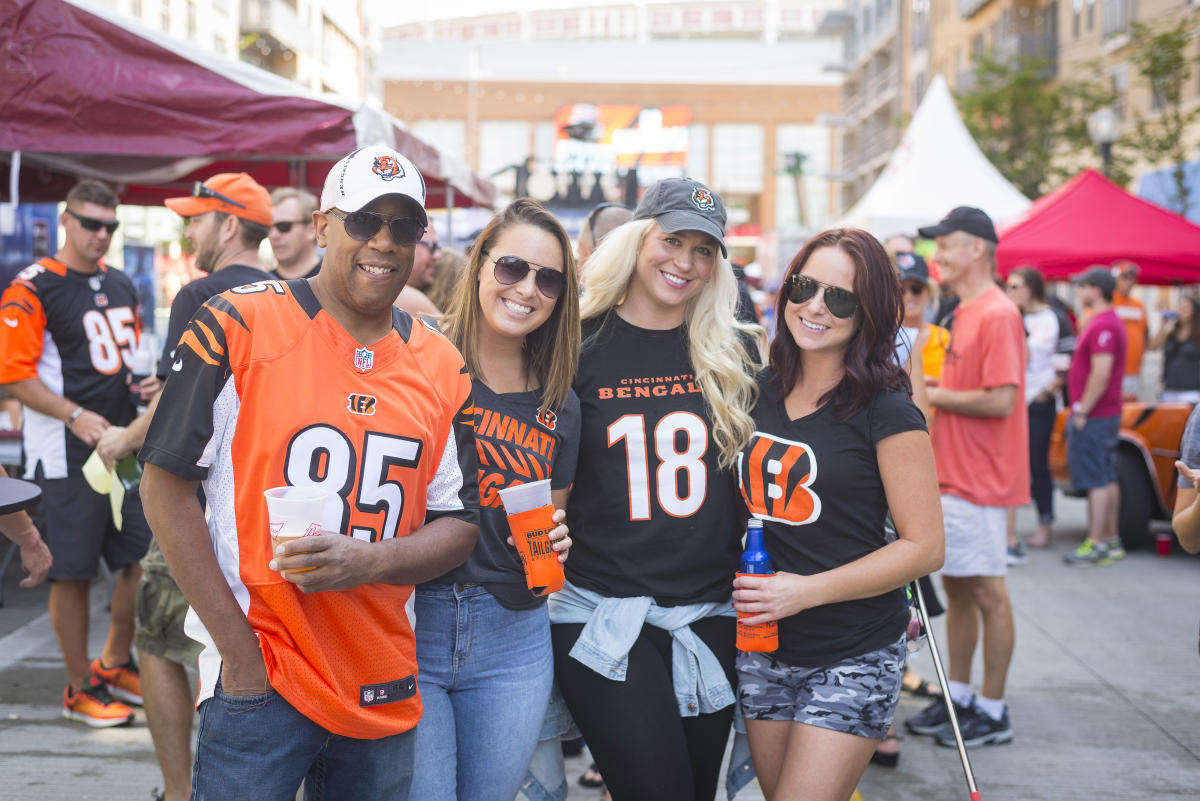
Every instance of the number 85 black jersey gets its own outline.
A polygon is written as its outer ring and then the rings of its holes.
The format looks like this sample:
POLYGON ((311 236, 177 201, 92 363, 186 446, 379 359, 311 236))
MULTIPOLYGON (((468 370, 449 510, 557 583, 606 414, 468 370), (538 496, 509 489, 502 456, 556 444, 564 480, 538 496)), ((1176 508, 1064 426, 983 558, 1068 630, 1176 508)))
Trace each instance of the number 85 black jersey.
POLYGON ((565 566, 567 577, 575 584, 611 597, 652 596, 661 606, 728 600, 740 552, 741 509, 732 472, 721 470, 707 410, 691 368, 684 329, 650 330, 635 327, 614 314, 584 323, 584 346, 574 387, 581 403, 581 435, 577 471, 568 506, 568 520, 574 545, 565 566))
MULTIPOLYGON (((139 335, 136 291, 130 279, 120 271, 102 266, 95 274, 82 274, 51 258, 46 258, 20 272, 0 299, 0 384, 39 378, 52 393, 67 398, 100 415, 114 425, 127 425, 137 413, 127 383, 139 335)), ((54 479, 78 475, 92 448, 70 433, 62 420, 27 409, 23 432, 27 478, 33 478, 39 463, 45 478, 54 479)))

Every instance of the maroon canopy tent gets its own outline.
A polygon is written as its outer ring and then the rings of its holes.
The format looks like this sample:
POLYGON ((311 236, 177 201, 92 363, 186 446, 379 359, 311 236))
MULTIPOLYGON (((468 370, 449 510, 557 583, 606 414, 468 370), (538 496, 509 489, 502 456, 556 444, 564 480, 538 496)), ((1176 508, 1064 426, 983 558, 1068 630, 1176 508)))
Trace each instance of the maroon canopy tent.
POLYGON ((1038 268, 1049 280, 1065 280, 1095 264, 1107 264, 1127 258, 1140 266, 1139 283, 1163 285, 1200 282, 1200 227, 1182 217, 1130 194, 1094 170, 1088 168, 1057 189, 1035 201, 1022 216, 1000 229, 996 263, 1002 276, 1017 267, 1028 265, 1038 268))
POLYGON ((58 201, 78 177, 95 177, 117 183, 124 203, 151 204, 188 190, 192 182, 219 172, 246 171, 266 186, 302 186, 318 194, 331 164, 360 145, 382 143, 395 147, 416 165, 427 181, 429 208, 493 204, 495 186, 417 137, 383 111, 357 101, 345 103, 315 97, 300 86, 261 69, 208 52, 118 18, 103 9, 64 0, 8 0, 0 4, 0 159, 0 198, 10 200, 13 165, 18 162, 18 196, 21 201, 58 201))

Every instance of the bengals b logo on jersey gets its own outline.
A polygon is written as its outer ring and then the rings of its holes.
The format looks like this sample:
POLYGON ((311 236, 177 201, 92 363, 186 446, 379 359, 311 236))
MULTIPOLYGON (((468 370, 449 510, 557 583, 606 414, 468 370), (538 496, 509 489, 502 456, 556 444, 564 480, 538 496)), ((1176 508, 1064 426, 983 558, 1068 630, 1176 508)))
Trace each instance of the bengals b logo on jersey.
POLYGON ((545 408, 540 408, 537 413, 536 418, 537 422, 553 432, 556 428, 557 415, 552 410, 545 408))
POLYGON ((817 475, 817 461, 810 447, 803 443, 786 440, 756 431, 745 449, 738 457, 738 476, 740 489, 751 514, 774 521, 792 525, 810 524, 820 516, 821 500, 810 488, 817 475))
POLYGON ((391 156, 379 156, 374 159, 372 167, 372 171, 386 181, 391 180, 397 177, 404 177, 404 172, 398 160, 391 156))

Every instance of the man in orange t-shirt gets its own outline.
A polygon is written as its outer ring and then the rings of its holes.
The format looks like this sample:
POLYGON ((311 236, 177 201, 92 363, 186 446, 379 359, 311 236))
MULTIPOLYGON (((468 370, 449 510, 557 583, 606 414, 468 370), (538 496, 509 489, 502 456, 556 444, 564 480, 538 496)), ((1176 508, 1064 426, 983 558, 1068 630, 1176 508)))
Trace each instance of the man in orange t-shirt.
POLYGON ((172 574, 191 606, 184 630, 200 644, 200 727, 191 792, 195 798, 292 798, 303 781, 308 795, 328 799, 407 799, 413 771, 415 727, 421 715, 413 623, 413 585, 439 576, 466 559, 475 543, 479 509, 471 384, 461 357, 441 333, 392 306, 413 265, 414 249, 427 223, 424 180, 410 162, 389 147, 373 146, 356 150, 333 167, 313 222, 326 259, 316 277, 242 285, 213 297, 198 310, 180 340, 141 454, 146 463, 142 489, 146 513, 172 574), (288 484, 327 492, 319 534, 271 548, 264 490, 288 484), (209 514, 203 515, 195 491, 203 480, 209 514))
POLYGON ((1114 262, 1113 267, 1117 287, 1113 294, 1112 306, 1114 311, 1121 320, 1125 328, 1127 337, 1127 345, 1122 386, 1122 396, 1129 400, 1136 400, 1140 389, 1140 370, 1148 334, 1148 316, 1144 304, 1132 296, 1132 291, 1137 282, 1140 270, 1137 264, 1127 260, 1114 262))
MULTIPOLYGON (((972 746, 1009 742, 1013 735, 1004 701, 1005 682, 1014 642, 1014 624, 1006 582, 1006 520, 1008 507, 1027 504, 1030 496, 1027 407, 1023 403, 1026 347, 1020 311, 992 281, 997 236, 990 218, 980 209, 959 206, 937 225, 919 230, 923 237, 935 239, 942 279, 959 297, 940 385, 928 389, 929 403, 937 410, 931 433, 941 492, 946 534, 946 556, 942 582, 947 595, 947 638, 949 650, 949 687, 966 743, 972 746), (977 632, 976 619, 981 619, 985 653, 983 683, 978 697, 972 693, 970 677, 977 632)), ((908 728, 916 734, 932 734, 943 746, 955 743, 941 700, 907 721, 908 728)))

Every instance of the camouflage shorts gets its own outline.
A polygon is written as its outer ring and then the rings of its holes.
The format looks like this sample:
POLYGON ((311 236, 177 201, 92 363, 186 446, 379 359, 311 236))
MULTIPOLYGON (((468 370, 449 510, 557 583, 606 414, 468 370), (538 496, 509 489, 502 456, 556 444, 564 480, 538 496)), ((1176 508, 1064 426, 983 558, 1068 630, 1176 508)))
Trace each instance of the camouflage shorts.
POLYGON ((778 660, 771 654, 741 652, 737 658, 740 703, 745 717, 754 720, 793 721, 869 738, 883 738, 892 722, 900 691, 901 679, 906 653, 905 638, 901 637, 895 644, 830 665, 817 667, 794 667, 778 660))
POLYGON ((184 634, 184 619, 189 607, 187 601, 171 576, 156 542, 152 541, 146 556, 142 560, 143 573, 137 588, 135 607, 135 626, 134 643, 140 652, 150 653, 187 667, 195 665, 204 646, 184 634))

